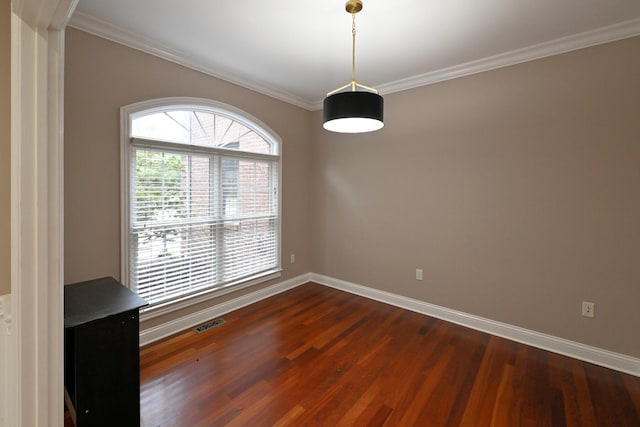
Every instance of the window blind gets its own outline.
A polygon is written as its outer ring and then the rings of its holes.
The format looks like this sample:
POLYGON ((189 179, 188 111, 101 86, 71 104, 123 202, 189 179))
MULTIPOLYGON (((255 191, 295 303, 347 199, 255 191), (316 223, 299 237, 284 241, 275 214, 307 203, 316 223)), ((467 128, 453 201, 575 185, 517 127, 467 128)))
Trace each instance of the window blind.
MULTIPOLYGON (((226 141, 222 149, 209 142, 204 148, 187 145, 182 147, 160 140, 131 138, 129 159, 129 286, 152 305, 224 287, 261 274, 267 274, 279 268, 279 169, 279 157, 262 154, 258 155, 242 149, 257 147, 263 152, 265 143, 254 135, 246 145, 238 141, 226 141)), ((247 131, 241 135, 247 141, 247 131)))

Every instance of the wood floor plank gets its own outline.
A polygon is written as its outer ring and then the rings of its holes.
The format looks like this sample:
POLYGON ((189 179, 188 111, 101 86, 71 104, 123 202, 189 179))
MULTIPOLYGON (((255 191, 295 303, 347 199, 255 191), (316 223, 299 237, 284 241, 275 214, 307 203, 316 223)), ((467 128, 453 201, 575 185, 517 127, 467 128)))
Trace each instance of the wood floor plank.
MULTIPOLYGON (((511 411, 512 407, 511 403, 514 399, 513 394, 514 389, 513 385, 514 375, 514 366, 509 364, 502 365, 501 375, 497 378, 499 378, 497 393, 495 397, 494 404, 491 410, 491 417, 489 425, 491 427, 510 426, 512 422, 511 411)), ((478 422, 474 424, 463 424, 465 425, 472 426, 487 425, 482 422, 478 422)))
POLYGON ((512 366, 516 343, 497 337, 491 337, 482 359, 480 366, 478 367, 477 374, 460 423, 461 426, 472 427, 483 425, 489 425, 494 415, 495 402, 504 391, 499 388, 503 385, 503 378, 505 374, 505 369, 512 366))
POLYGON ((141 349, 141 417, 143 426, 424 426, 640 426, 640 378, 592 365, 319 285, 310 283, 223 316, 227 322, 200 335, 187 331, 141 349))

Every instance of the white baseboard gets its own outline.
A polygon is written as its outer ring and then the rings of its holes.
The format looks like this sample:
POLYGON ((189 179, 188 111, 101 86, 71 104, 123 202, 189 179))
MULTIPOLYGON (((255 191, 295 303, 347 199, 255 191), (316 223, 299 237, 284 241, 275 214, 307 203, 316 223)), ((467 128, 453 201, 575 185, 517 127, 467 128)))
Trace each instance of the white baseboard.
POLYGON ((210 307, 208 308, 157 326, 145 329, 140 331, 140 346, 143 346, 196 326, 209 320, 257 302, 301 285, 310 281, 310 272, 268 287, 210 307))
POLYGON ((307 273, 288 280, 225 302, 163 324, 140 331, 140 346, 146 345, 174 334, 196 326, 202 323, 311 281, 320 284, 408 310, 433 317, 518 342, 640 377, 640 359, 519 327, 450 309, 425 302, 326 276, 313 273, 307 273))
POLYGON ((371 299, 450 322, 528 345, 564 355, 584 361, 640 377, 640 359, 538 332, 499 322, 406 297, 318 274, 310 273, 310 280, 317 283, 371 299))

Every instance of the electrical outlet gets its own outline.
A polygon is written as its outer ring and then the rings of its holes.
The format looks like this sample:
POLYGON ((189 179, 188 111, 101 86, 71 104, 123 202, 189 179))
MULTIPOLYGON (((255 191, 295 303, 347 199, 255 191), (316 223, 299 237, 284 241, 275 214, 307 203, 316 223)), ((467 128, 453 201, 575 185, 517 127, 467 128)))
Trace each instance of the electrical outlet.
POLYGON ((416 274, 415 272, 416 278, 416 280, 422 281, 423 279, 423 270, 421 269, 416 269, 416 274))
POLYGON ((291 254, 290 257, 290 262, 291 264, 295 263, 295 254, 291 254))
POLYGON ((595 313, 594 311, 595 309, 595 304, 591 302, 582 301, 582 315, 586 317, 594 317, 595 313))

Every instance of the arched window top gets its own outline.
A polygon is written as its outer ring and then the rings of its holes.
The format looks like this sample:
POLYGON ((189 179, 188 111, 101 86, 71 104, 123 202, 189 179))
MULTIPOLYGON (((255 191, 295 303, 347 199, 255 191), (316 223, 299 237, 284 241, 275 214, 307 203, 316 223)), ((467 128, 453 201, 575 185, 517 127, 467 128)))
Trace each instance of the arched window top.
POLYGON ((122 276, 127 284, 151 305, 147 308, 149 316, 186 306, 237 289, 280 277, 280 199, 280 139, 267 126, 248 114, 231 106, 200 98, 163 98, 129 105, 121 108, 121 116, 122 276))
POLYGON ((128 137, 215 148, 227 149, 251 153, 278 155, 280 150, 280 139, 265 125, 245 112, 225 104, 198 98, 163 98, 130 105, 124 108, 129 119, 128 137))

